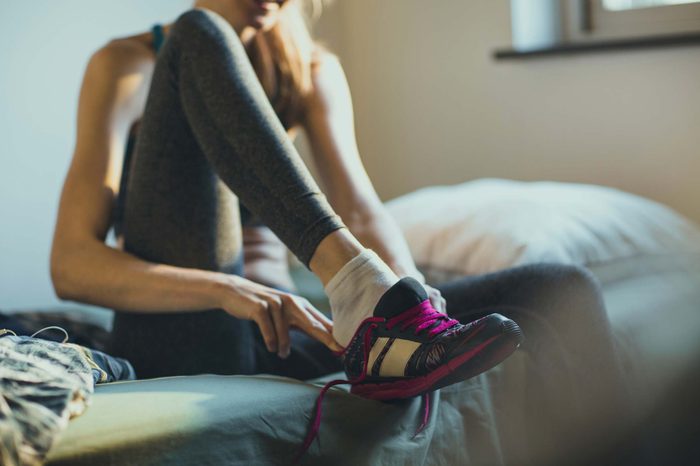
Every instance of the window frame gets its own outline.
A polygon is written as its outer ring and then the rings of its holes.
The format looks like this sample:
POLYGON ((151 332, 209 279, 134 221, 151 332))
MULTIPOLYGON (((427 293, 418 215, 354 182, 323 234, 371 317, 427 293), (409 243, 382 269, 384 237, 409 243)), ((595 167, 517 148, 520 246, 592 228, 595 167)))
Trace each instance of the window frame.
POLYGON ((694 3, 674 5, 657 6, 615 11, 605 9, 601 0, 566 0, 563 5, 563 12, 562 17, 563 23, 564 41, 568 43, 577 43, 602 40, 640 38, 689 33, 700 33, 700 3, 694 3))

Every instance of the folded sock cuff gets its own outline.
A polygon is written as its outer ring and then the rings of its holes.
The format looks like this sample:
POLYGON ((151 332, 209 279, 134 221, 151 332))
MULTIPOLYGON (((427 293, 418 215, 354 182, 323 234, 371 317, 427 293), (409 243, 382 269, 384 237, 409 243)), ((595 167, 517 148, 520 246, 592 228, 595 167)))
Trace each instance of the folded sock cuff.
POLYGON ((364 249, 362 252, 349 261, 334 275, 324 288, 326 295, 329 296, 335 292, 347 278, 351 276, 354 272, 372 259, 380 259, 375 252, 369 249, 364 249))

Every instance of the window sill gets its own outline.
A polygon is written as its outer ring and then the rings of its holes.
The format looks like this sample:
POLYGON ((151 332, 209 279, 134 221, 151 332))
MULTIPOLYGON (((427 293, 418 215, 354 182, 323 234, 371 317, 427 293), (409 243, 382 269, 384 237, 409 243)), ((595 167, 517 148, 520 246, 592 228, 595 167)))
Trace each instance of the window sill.
POLYGON ((502 49, 494 51, 493 56, 496 60, 506 60, 576 54, 594 52, 602 52, 666 47, 671 46, 677 46, 700 45, 700 33, 670 35, 624 39, 605 40, 586 42, 557 44, 552 46, 528 50, 502 49))

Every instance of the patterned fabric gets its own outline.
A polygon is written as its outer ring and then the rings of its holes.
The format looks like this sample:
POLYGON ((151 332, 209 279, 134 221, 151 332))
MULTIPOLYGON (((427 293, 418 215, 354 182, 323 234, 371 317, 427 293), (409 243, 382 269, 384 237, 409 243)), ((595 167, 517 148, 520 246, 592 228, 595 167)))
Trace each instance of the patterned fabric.
POLYGON ((0 464, 7 466, 40 465, 57 435, 66 427, 68 420, 83 413, 88 405, 96 383, 134 378, 133 370, 128 362, 73 344, 56 342, 24 336, 15 336, 9 331, 0 329, 0 464))
MULTIPOLYGON (((108 323, 100 322, 104 318, 98 318, 77 309, 69 309, 65 310, 27 310, 6 314, 0 311, 0 328, 9 328, 19 335, 29 335, 48 326, 58 326, 65 330, 69 336, 68 342, 102 351, 105 351, 109 336, 108 323)), ((48 332, 42 335, 42 339, 52 340, 56 341, 55 336, 64 336, 57 332, 48 332)))

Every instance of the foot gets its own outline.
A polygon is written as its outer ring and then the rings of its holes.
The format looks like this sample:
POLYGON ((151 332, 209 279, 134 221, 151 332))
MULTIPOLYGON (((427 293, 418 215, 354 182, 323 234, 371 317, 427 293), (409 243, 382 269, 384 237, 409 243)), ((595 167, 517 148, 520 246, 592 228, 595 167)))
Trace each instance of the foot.
MULTIPOLYGON (((495 366, 508 357, 523 342, 523 335, 517 324, 499 314, 492 314, 465 325, 435 310, 431 305, 424 287, 414 279, 405 277, 389 288, 381 297, 372 315, 362 322, 343 352, 345 371, 350 380, 332 380, 322 388, 317 398, 315 413, 310 428, 295 462, 299 460, 311 445, 320 429, 323 397, 331 387, 341 384, 351 384, 351 393, 378 400, 408 398, 423 394, 428 397, 430 392, 477 375, 495 366)), ((426 399, 424 419, 417 433, 428 423, 429 405, 426 399)))
POLYGON ((343 353, 345 371, 352 385, 351 392, 368 398, 381 400, 413 397, 430 392, 475 376, 497 365, 509 356, 523 342, 523 334, 515 322, 499 314, 492 314, 465 325, 433 309, 422 285, 412 278, 403 278, 384 294, 375 308, 373 316, 364 320, 343 353))

